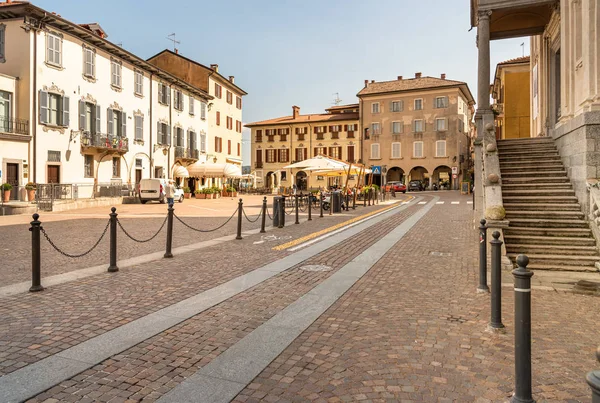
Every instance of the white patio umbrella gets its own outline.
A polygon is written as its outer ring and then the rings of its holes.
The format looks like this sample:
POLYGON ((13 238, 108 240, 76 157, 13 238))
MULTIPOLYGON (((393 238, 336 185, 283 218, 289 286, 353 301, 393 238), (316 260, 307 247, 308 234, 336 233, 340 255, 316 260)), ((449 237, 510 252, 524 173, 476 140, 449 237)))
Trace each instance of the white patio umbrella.
POLYGON ((324 170, 331 169, 348 169, 349 165, 343 162, 320 155, 318 156, 283 167, 285 169, 296 169, 308 171, 324 170))

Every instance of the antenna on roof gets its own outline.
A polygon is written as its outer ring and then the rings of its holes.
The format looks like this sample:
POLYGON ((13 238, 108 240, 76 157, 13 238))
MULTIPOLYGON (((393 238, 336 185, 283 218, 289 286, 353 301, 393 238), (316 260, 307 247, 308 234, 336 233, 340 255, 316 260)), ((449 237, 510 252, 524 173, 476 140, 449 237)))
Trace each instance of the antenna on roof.
POLYGON ((176 40, 176 35, 177 34, 173 33, 169 35, 168 35, 167 39, 173 42, 173 48, 175 52, 177 51, 176 46, 177 45, 181 43, 181 42, 176 40))
POLYGON ((117 46, 122 47, 123 43, 121 42, 120 42, 116 44, 117 46))
POLYGON ((337 106, 341 104, 342 100, 339 97, 339 93, 334 93, 335 97, 333 103, 333 104, 337 106))
POLYGON ((524 42, 520 45, 522 48, 522 55, 524 58, 524 52, 525 54, 524 49, 524 44, 525 46, 524 42))

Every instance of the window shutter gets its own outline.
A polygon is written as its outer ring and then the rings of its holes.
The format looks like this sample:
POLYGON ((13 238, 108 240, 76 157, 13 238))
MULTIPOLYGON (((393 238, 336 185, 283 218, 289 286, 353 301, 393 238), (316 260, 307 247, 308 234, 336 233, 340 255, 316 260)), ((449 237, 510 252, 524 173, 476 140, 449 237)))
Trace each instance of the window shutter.
POLYGON ((444 107, 448 107, 449 103, 449 98, 450 97, 446 96, 444 98, 444 107))
POLYGON ((348 146, 347 149, 348 156, 347 161, 350 162, 354 162, 354 146, 348 146))
POLYGON ((167 125, 166 127, 167 129, 166 138, 167 142, 166 142, 168 146, 171 146, 171 127, 167 125))
POLYGON ((166 96, 167 101, 167 105, 170 105, 171 95, 171 90, 169 86, 165 86, 164 90, 166 91, 167 97, 166 96))
POLYGON ((392 100, 389 104, 389 112, 392 112, 393 110, 393 104, 392 100))
POLYGON ((86 119, 85 110, 85 102, 80 100, 79 103, 79 130, 84 130, 85 128, 85 117, 86 119))
POLYGON ((67 127, 69 126, 70 122, 69 111, 70 113, 70 98, 68 97, 63 97, 62 100, 62 126, 67 127))
POLYGON ((315 125, 314 130, 315 135, 317 132, 317 128, 315 125))
POLYGON ((101 109, 100 105, 96 105, 95 122, 96 129, 96 133, 99 134, 101 133, 101 109))
POLYGON ((39 91, 40 115, 40 123, 45 124, 49 123, 48 122, 48 101, 49 101, 47 92, 41 90, 39 91))
POLYGON ((163 144, 163 139, 162 126, 160 122, 157 122, 157 132, 156 130, 157 135, 157 139, 156 143, 159 144, 163 144))
POLYGON ((318 148, 315 147, 314 150, 314 156, 317 156, 318 154, 318 148))
POLYGON ((159 83, 158 86, 158 94, 159 102, 162 102, 163 94, 163 84, 159 83))
POLYGON ((126 126, 127 128, 127 116, 125 112, 122 112, 121 117, 122 115, 122 122, 121 137, 125 138, 126 136, 127 138, 126 126))
POLYGON ((113 119, 114 121, 113 114, 113 110, 110 108, 108 108, 107 111, 107 134, 109 135, 113 135, 113 126, 114 124, 113 119))
POLYGON ((338 158, 342 160, 343 160, 342 149, 342 147, 340 146, 338 146, 338 158))

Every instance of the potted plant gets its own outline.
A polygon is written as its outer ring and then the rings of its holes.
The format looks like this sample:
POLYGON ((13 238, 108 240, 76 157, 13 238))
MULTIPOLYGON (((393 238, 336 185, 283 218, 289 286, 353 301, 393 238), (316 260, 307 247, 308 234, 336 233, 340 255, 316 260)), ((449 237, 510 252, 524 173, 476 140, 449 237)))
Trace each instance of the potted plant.
POLYGON ((195 190, 195 198, 198 199, 203 199, 207 198, 204 196, 207 196, 203 193, 203 189, 197 189, 199 190, 195 190))
POLYGON ((212 198, 216 199, 217 198, 221 195, 221 188, 218 186, 214 186, 211 188, 212 192, 212 198))
POLYGON ((227 186, 223 192, 223 196, 226 197, 237 197, 237 193, 236 189, 232 186, 227 186))
POLYGON ((28 201, 33 202, 35 199, 36 184, 32 182, 29 182, 25 185, 26 191, 27 189, 28 201))
POLYGON ((191 192, 190 188, 186 186, 187 187, 183 187, 184 194, 184 198, 186 199, 190 199, 191 197, 191 192))
POLYGON ((12 185, 8 183, 5 183, 0 186, 1 190, 2 188, 3 200, 4 202, 8 202, 10 199, 10 193, 12 189, 12 185))

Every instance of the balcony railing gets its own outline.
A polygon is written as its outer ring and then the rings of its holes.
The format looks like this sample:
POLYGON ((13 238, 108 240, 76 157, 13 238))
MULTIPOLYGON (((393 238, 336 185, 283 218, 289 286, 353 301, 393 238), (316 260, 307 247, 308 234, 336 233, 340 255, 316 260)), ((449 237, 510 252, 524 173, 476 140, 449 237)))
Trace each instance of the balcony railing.
POLYGON ((27 135, 29 134, 28 120, 12 118, 0 117, 0 132, 27 135))
POLYGON ((348 132, 347 134, 347 138, 355 138, 354 132, 348 132))
POLYGON ((339 133, 337 132, 333 132, 331 135, 331 139, 339 139, 339 133))
POLYGON ((256 162, 255 164, 255 168, 263 168, 263 162, 256 162))
POLYGON ((317 134, 316 136, 316 140, 324 140, 324 134, 317 134))
POLYGON ((196 149, 187 148, 183 147, 175 147, 175 158, 188 159, 199 159, 199 151, 196 149))
POLYGON ((94 134, 83 132, 81 139, 81 144, 82 148, 95 148, 101 150, 113 151, 126 153, 128 150, 128 138, 111 135, 101 134, 94 134))

